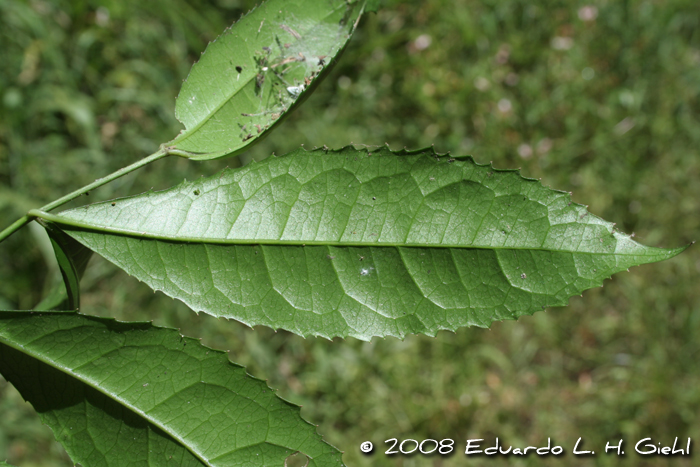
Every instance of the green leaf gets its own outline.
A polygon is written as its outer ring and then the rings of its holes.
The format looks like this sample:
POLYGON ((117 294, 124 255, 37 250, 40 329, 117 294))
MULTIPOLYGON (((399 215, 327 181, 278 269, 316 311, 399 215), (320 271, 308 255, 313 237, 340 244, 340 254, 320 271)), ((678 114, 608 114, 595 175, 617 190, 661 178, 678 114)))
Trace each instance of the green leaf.
POLYGON ((0 461, 0 467, 16 467, 4 461, 0 461))
POLYGON ((190 159, 205 160, 240 153, 282 120, 295 105, 300 103, 327 73, 349 40, 363 10, 365 1, 328 0, 321 2, 314 0, 269 0, 240 20, 209 45, 198 63, 194 65, 178 96, 175 115, 187 128, 166 146, 191 153, 190 159))
POLYGON ((313 426, 300 418, 299 407, 280 399, 264 382, 248 375, 244 368, 230 362, 225 353, 207 348, 194 339, 183 337, 175 330, 155 327, 148 323, 125 323, 73 313, 0 312, 0 371, 36 409, 44 422, 50 426, 73 460, 87 466, 268 466, 283 466, 288 456, 300 451, 308 457, 310 466, 342 466, 341 453, 322 440, 313 426))
POLYGON ((78 310, 80 306, 80 289, 79 284, 92 254, 92 251, 49 223, 41 222, 45 227, 51 241, 63 280, 63 287, 53 287, 49 295, 38 304, 36 309, 60 308, 66 310, 78 310))
POLYGON ((493 320, 511 319, 552 306, 566 305, 569 297, 599 285, 612 274, 635 265, 659 261, 677 255, 683 248, 669 250, 642 246, 571 201, 570 194, 543 187, 538 181, 524 178, 516 171, 503 171, 475 163, 471 158, 456 159, 427 150, 393 153, 387 149, 372 150, 348 148, 337 151, 298 151, 166 190, 67 211, 58 216, 37 213, 58 225, 68 234, 155 289, 182 300, 194 309, 256 325, 287 329, 301 335, 370 337, 422 333, 433 335, 439 330, 472 325, 488 327, 493 320))

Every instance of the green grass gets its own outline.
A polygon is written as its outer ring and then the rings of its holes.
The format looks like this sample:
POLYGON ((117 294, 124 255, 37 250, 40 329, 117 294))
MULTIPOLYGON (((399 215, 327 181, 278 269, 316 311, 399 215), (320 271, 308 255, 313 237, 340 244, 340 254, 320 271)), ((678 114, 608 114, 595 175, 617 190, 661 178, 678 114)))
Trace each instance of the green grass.
MULTIPOLYGON (((339 147, 351 142, 413 148, 434 144, 437 150, 468 153, 499 168, 522 167, 524 176, 542 178, 543 184, 572 192, 575 200, 650 246, 676 247, 700 238, 700 13, 694 0, 595 2, 597 17, 585 22, 584 2, 433 0, 424 2, 389 1, 385 10, 364 20, 336 69, 302 107, 274 133, 241 158, 247 160, 286 152, 299 145, 339 147)), ((231 357, 298 404, 329 441, 344 451, 349 465, 472 465, 691 466, 694 458, 641 458, 631 453, 633 441, 650 436, 662 442, 689 436, 700 443, 700 287, 700 254, 696 245, 671 261, 635 268, 572 300, 569 307, 479 329, 372 342, 309 339, 195 315, 184 306, 150 290, 102 260, 94 259, 83 282, 85 313, 173 325, 215 347, 231 350, 231 357), (455 438, 462 447, 466 438, 496 438, 510 445, 543 444, 549 436, 570 451, 563 459, 531 457, 465 460, 464 456, 387 458, 382 454, 385 438, 455 438), (569 453, 579 435, 595 450, 624 437, 628 456, 574 457, 569 453), (360 455, 359 444, 367 439, 375 442, 375 456, 360 455)), ((173 114, 175 96, 189 68, 209 40, 251 6, 253 2, 158 2, 0 2, 0 43, 5 64, 0 69, 0 218, 4 226, 29 208, 36 207, 150 153, 180 130, 173 114)), ((71 465, 52 435, 8 384, 0 382, 0 458, 21 465, 71 465)), ((33 307, 52 280, 44 238, 26 229, 0 246, 0 306, 19 308, 33 307)), ((232 159, 207 163, 166 160, 91 194, 84 202, 164 187, 238 164, 232 159)))

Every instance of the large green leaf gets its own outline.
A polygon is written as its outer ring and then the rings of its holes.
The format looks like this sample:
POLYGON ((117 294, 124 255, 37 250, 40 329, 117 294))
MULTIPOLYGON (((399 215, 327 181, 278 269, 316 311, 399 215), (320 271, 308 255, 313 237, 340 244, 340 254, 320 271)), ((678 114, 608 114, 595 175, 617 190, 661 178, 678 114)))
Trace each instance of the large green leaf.
POLYGON ((475 163, 471 158, 457 159, 426 150, 396 154, 386 149, 373 150, 348 148, 338 151, 298 151, 163 191, 77 208, 57 215, 34 213, 60 225, 68 234, 154 288, 186 302, 192 309, 239 320, 249 325, 263 324, 305 335, 370 337, 416 333, 435 334, 438 330, 470 325, 487 326, 494 320, 513 318, 552 306, 565 305, 570 297, 599 284, 612 274, 635 265, 662 260, 678 254, 683 248, 669 250, 642 246, 570 200, 570 194, 543 187, 538 181, 524 178, 516 171, 501 171, 475 163))
POLYGON ((279 122, 293 107, 304 99, 335 62, 336 56, 344 49, 364 9, 365 1, 329 0, 268 0, 236 23, 208 46, 198 63, 194 65, 178 96, 176 107, 176 116, 187 128, 167 146, 192 153, 191 159, 203 160, 239 153, 279 122))
POLYGON ((63 312, 0 312, 0 371, 35 408, 74 461, 90 467, 103 466, 284 466, 286 458, 299 451, 308 457, 310 466, 342 466, 341 453, 322 440, 313 426, 300 417, 299 408, 281 399, 263 382, 248 375, 243 368, 230 362, 225 353, 207 348, 194 339, 183 337, 175 330, 155 327, 148 323, 127 323, 63 312))

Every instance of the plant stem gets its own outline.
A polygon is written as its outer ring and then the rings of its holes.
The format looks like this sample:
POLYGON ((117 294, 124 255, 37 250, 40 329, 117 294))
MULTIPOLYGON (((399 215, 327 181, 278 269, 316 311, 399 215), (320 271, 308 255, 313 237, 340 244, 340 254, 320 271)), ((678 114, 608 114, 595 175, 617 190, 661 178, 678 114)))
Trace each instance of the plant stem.
POLYGON ((21 228, 25 225, 32 221, 34 217, 27 215, 25 215, 19 219, 12 224, 1 232, 0 233, 0 243, 13 233, 21 228))
MULTIPOLYGON (((169 155, 173 154, 169 148, 161 148, 155 153, 128 166, 118 170, 107 176, 96 180, 92 183, 85 186, 46 205, 40 208, 41 211, 50 211, 65 204, 86 193, 148 164, 169 155)), ((27 214, 16 221, 11 225, 0 232, 0 242, 4 241, 8 237, 25 225, 34 220, 35 216, 31 216, 27 214)))

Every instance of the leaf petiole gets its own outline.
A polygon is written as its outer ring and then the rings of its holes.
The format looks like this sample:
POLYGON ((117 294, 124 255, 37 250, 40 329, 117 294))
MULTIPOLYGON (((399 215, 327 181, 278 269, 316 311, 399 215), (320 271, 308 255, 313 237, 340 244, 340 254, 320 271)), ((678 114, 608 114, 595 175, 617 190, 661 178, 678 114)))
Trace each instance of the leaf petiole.
MULTIPOLYGON (((39 211, 50 211, 65 204, 82 195, 90 191, 106 184, 129 173, 150 163, 170 155, 186 156, 183 151, 168 147, 161 147, 158 151, 130 165, 118 170, 107 176, 99 179, 40 208, 39 211)), ((37 217, 28 213, 0 232, 0 243, 25 225, 33 220, 37 217)))

